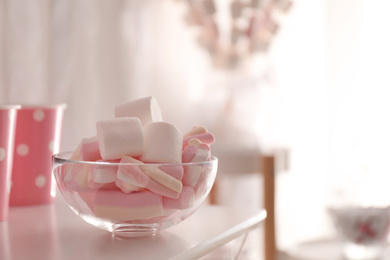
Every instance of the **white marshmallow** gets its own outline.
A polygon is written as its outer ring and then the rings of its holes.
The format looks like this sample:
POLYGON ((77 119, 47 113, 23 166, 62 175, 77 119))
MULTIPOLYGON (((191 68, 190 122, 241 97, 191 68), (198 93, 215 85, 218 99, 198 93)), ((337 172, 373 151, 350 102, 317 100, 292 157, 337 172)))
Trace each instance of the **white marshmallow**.
POLYGON ((159 105, 157 101, 154 97, 147 97, 139 99, 130 102, 119 105, 115 107, 115 117, 119 118, 120 117, 138 117, 140 120, 143 126, 151 122, 162 121, 162 117, 161 112, 159 105))
POLYGON ((101 155, 104 160, 119 159, 124 155, 133 156, 137 156, 141 155, 143 150, 144 144, 144 138, 143 131, 140 120, 134 117, 127 117, 123 118, 118 118, 107 120, 100 121, 96 123, 97 130, 97 134, 99 143, 99 147, 101 155))
MULTIPOLYGON (((116 165, 94 164, 91 167, 91 171, 90 176, 91 180, 95 183, 100 184, 112 183, 116 181, 116 177, 118 168, 116 165)), ((118 162, 116 161, 107 161, 110 162, 118 162)), ((100 161, 104 162, 104 159, 100 161)))
POLYGON ((143 154, 141 155, 140 160, 145 163, 149 162, 158 163, 181 163, 182 154, 183 136, 179 129, 175 126, 169 123, 165 122, 154 122, 148 124, 143 128, 144 132, 145 141, 143 154))

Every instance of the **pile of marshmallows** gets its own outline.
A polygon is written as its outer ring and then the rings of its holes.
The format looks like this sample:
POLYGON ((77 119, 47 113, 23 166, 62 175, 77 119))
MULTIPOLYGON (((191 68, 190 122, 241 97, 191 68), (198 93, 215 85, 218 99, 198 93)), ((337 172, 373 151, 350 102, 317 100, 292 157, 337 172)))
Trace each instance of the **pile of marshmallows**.
POLYGON ((73 164, 64 171, 63 184, 69 189, 77 192, 95 216, 123 221, 146 219, 162 216, 175 210, 190 208, 205 185, 202 181, 203 167, 185 166, 179 164, 184 163, 209 161, 211 156, 210 145, 215 142, 214 135, 201 126, 195 127, 183 135, 177 127, 167 122, 162 121, 160 107, 154 97, 145 97, 115 107, 115 118, 96 122, 97 136, 83 139, 70 159, 80 161, 114 162, 119 164, 115 165, 101 164, 73 164))

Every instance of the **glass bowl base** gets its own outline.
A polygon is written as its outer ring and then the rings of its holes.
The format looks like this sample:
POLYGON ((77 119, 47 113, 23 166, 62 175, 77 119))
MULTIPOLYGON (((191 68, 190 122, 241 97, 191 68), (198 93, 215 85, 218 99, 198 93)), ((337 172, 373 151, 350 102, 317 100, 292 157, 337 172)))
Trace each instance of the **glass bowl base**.
POLYGON ((120 238, 132 238, 149 237, 154 236, 156 235, 158 231, 158 227, 156 225, 130 224, 117 224, 113 226, 113 228, 112 232, 115 237, 120 238))

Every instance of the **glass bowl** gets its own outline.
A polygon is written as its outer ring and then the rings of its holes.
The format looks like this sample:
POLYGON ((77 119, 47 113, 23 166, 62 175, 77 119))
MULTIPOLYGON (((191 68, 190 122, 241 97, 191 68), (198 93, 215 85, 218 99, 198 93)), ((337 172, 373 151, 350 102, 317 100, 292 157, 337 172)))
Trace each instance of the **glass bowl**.
POLYGON ((83 161, 71 160, 72 152, 65 152, 53 155, 53 174, 61 193, 72 210, 85 221, 97 227, 108 231, 119 237, 133 237, 152 236, 163 230, 179 223, 187 218, 197 210, 208 195, 214 183, 217 171, 218 159, 212 156, 210 161, 189 163, 163 163, 155 164, 149 163, 142 164, 99 161, 83 161))

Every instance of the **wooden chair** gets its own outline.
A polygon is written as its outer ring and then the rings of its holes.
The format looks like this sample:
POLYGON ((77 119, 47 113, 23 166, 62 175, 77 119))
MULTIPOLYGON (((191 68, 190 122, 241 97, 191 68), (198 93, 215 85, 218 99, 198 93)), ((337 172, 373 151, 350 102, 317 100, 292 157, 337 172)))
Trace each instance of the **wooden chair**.
MULTIPOLYGON (((263 175, 264 185, 263 189, 264 201, 264 207, 267 212, 267 217, 264 223, 264 254, 265 260, 277 260, 276 232, 275 231, 275 165, 276 161, 274 153, 269 155, 260 155, 260 162, 259 164, 260 168, 258 172, 263 175)), ((211 191, 209 196, 209 200, 210 204, 218 204, 218 199, 217 197, 219 185, 217 181, 216 181, 211 191)))

